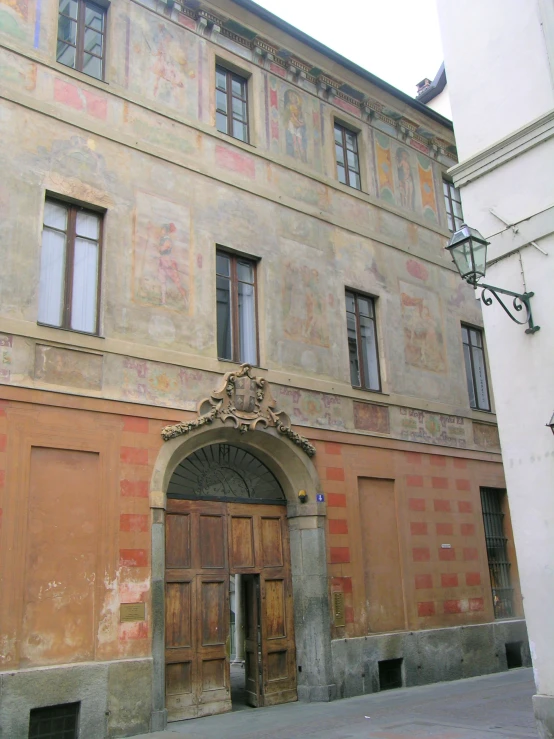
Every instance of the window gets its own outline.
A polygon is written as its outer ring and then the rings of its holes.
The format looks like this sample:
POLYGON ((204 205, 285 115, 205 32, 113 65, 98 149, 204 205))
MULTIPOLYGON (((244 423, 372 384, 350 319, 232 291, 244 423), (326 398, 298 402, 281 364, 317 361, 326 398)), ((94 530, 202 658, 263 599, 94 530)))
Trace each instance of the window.
POLYGON ((218 65, 216 69, 216 124, 217 130, 245 142, 249 142, 247 99, 247 80, 240 76, 218 65))
POLYGON ((381 390, 375 319, 375 306, 372 298, 346 291, 346 311, 351 380, 353 386, 377 391, 381 390))
POLYGON ((490 488, 481 488, 481 500, 487 552, 495 618, 508 618, 513 616, 513 589, 511 585, 510 566, 507 553, 506 538, 504 534, 504 517, 503 506, 506 494, 505 490, 490 488))
POLYGON ((221 251, 217 251, 216 258, 217 325, 218 358, 255 365, 258 363, 256 305, 256 265, 253 261, 221 251))
POLYGON ((103 80, 105 52, 105 30, 106 10, 100 6, 88 0, 60 0, 59 8, 57 48, 57 61, 65 65, 101 80, 103 80))
POLYGON ((446 211, 447 215, 448 227, 451 232, 457 231, 463 223, 463 217, 460 192, 449 180, 443 180, 443 186, 446 211))
POLYGON ((39 301, 38 322, 44 324, 89 333, 98 333, 99 317, 98 313, 102 215, 77 206, 47 199, 45 204, 40 269, 39 301))
POLYGON ((340 125, 335 123, 334 128, 337 171, 338 180, 342 183, 359 190, 361 189, 360 173, 357 140, 357 134, 340 125))
POLYGON ((467 383, 471 407, 480 410, 490 411, 490 404, 484 352, 483 341, 483 334, 482 330, 468 326, 462 325, 462 334, 467 383))

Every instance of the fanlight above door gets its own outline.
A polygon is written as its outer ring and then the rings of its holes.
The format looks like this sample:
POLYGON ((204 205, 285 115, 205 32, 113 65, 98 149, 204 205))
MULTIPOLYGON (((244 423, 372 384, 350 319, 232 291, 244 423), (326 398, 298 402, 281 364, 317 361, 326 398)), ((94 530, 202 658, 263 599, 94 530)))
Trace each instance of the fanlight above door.
POLYGON ((252 454, 241 448, 225 444, 214 444, 198 450, 181 462, 174 472, 169 484, 167 494, 168 498, 194 500, 198 499, 281 505, 286 505, 286 498, 279 483, 271 471, 252 454))

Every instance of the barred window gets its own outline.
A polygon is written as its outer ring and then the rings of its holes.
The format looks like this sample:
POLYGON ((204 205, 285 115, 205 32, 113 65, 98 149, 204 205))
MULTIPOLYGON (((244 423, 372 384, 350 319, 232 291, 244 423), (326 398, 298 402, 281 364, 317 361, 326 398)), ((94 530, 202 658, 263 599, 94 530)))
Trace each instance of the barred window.
POLYGON ((511 566, 507 555, 507 541, 504 529, 504 517, 503 506, 506 496, 506 490, 491 488, 481 488, 481 499, 491 586, 495 618, 512 618, 514 614, 513 603, 513 588, 511 584, 510 570, 511 566))

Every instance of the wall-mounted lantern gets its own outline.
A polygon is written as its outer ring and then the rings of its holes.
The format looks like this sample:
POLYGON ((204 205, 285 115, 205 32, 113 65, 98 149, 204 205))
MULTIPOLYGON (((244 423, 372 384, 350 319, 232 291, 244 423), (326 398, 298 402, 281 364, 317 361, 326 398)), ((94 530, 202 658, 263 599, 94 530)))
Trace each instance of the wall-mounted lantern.
POLYGON ((461 228, 455 232, 446 247, 462 278, 476 289, 482 288, 481 299, 484 304, 488 306, 493 302, 491 295, 493 296, 512 320, 521 325, 529 324, 526 333, 533 334, 539 330, 539 326, 534 325, 530 301, 534 294, 533 292, 518 293, 479 282, 485 276, 486 270, 487 242, 477 230, 462 223, 461 228), (513 298, 512 309, 508 307, 498 294, 509 296, 513 298), (526 312, 525 320, 519 320, 517 313, 521 312, 525 308, 526 312))
POLYGON ((300 490, 298 494, 299 502, 302 503, 306 503, 308 499, 308 498, 307 494, 305 490, 300 490))

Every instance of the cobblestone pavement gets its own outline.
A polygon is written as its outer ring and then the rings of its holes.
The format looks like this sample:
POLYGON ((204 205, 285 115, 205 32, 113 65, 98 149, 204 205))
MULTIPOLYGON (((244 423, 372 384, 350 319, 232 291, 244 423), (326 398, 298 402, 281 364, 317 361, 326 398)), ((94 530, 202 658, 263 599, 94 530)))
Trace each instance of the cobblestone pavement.
POLYGON ((180 736, 189 739, 407 739, 538 739, 532 710, 531 697, 535 691, 532 669, 519 669, 504 673, 446 683, 389 691, 326 703, 296 703, 266 708, 241 710, 217 716, 170 724, 167 731, 143 736, 142 739, 176 739, 180 736))

